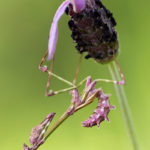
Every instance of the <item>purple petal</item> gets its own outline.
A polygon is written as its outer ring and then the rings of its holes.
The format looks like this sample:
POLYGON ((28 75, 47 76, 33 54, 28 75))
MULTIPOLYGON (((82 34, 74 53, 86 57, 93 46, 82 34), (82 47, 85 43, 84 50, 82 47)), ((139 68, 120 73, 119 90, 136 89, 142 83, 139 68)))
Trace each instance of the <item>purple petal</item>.
POLYGON ((67 0, 63 2, 58 9, 55 15, 51 26, 49 40, 48 47, 49 53, 48 60, 51 60, 53 58, 56 46, 58 34, 58 22, 60 18, 64 13, 67 6, 68 6, 70 2, 71 1, 67 0))
POLYGON ((90 76, 87 78, 86 84, 86 88, 91 84, 92 80, 90 76))
POLYGON ((94 81, 85 89, 85 93, 87 93, 91 91, 94 87, 96 83, 96 81, 94 81))
POLYGON ((78 13, 78 12, 82 11, 85 7, 85 6, 86 1, 85 3, 86 0, 71 0, 71 1, 73 5, 74 12, 78 13))
POLYGON ((80 97, 77 89, 75 89, 70 92, 72 95, 72 102, 75 106, 75 107, 79 106, 82 102, 81 103, 81 98, 80 97))

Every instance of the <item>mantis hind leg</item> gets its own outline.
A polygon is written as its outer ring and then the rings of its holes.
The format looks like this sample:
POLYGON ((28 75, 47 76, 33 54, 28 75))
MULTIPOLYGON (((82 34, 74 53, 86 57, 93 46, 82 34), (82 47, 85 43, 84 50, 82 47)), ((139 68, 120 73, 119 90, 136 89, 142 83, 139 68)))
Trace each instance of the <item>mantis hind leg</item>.
MULTIPOLYGON (((120 85, 124 85, 125 83, 125 79, 124 74, 123 74, 121 69, 116 59, 114 60, 118 70, 120 74, 122 80, 120 81, 111 80, 107 79, 95 79, 96 82, 103 82, 116 84, 120 85)), ((77 87, 79 87, 84 83, 87 81, 88 77, 84 78, 83 80, 77 84, 77 87)))

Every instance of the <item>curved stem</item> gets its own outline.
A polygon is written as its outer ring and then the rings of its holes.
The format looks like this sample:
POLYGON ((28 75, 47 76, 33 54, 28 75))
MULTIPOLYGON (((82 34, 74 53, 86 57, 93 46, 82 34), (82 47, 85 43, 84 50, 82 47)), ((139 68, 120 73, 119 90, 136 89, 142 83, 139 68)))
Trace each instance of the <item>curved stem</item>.
MULTIPOLYGON (((132 119, 129 108, 127 100, 123 86, 118 85, 114 84, 115 88, 118 99, 120 107, 124 121, 127 131, 129 138, 133 148, 133 150, 140 150, 140 149, 136 135, 135 129, 133 124, 132 119)), ((111 75, 113 79, 114 80, 118 80, 119 82, 120 78, 119 73, 118 74, 117 68, 115 63, 114 62, 109 65, 109 70, 111 75)))

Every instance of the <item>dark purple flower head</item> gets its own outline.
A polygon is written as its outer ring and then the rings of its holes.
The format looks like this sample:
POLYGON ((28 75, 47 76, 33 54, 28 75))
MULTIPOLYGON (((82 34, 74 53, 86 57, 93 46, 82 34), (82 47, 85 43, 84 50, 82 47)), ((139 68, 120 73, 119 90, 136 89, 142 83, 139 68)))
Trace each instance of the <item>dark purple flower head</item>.
POLYGON ((61 4, 56 13, 54 17, 50 32, 49 45, 48 44, 49 55, 48 60, 52 59, 55 51, 58 33, 57 28, 60 17, 66 12, 70 17, 71 18, 68 24, 72 32, 71 36, 74 42, 77 43, 76 48, 77 49, 79 53, 87 52, 87 55, 84 57, 87 59, 93 57, 97 62, 102 63, 107 63, 114 59, 116 56, 118 52, 119 45, 117 37, 117 33, 114 28, 116 24, 115 20, 113 17, 111 12, 104 6, 100 0, 66 0, 61 4))

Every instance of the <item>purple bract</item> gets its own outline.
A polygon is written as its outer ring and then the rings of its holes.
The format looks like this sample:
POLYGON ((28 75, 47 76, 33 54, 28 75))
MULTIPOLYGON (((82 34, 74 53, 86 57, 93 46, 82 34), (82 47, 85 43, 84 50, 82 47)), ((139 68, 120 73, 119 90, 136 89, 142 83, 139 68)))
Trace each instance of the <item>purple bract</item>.
POLYGON ((53 22, 51 26, 49 40, 48 47, 49 53, 48 60, 51 60, 53 58, 56 46, 58 34, 58 22, 60 18, 64 13, 69 4, 72 4, 73 8, 73 10, 77 13, 84 9, 85 5, 85 1, 87 0, 67 0, 63 2, 60 6, 56 12, 56 13, 54 17, 53 22))

